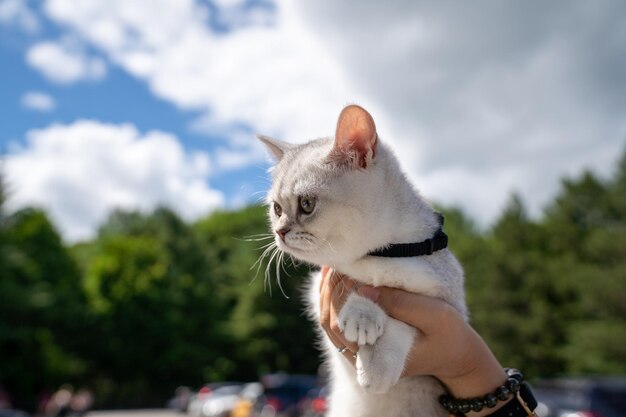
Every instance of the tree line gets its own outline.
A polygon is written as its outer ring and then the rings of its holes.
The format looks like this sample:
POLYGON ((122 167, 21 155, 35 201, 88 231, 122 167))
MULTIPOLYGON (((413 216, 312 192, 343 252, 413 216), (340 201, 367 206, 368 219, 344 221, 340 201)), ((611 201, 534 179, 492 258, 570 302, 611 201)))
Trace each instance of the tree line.
MULTIPOLYGON (((281 267, 281 285, 287 299, 277 286, 275 265, 270 265, 269 283, 263 278, 268 259, 259 262, 260 274, 251 269, 269 241, 265 207, 251 206, 235 211, 218 211, 196 222, 188 224, 168 208, 159 208, 149 214, 121 211, 113 212, 92 240, 72 245, 65 244, 44 210, 30 207, 11 214, 6 211, 6 187, 0 182, 0 387, 9 393, 16 407, 34 409, 40 396, 65 383, 94 390, 97 407, 161 406, 178 385, 197 387, 206 382, 227 380, 252 381, 267 372, 316 373, 320 362, 313 330, 303 311, 301 287, 309 267, 286 261, 281 267)), ((589 172, 563 180, 559 191, 540 218, 530 218, 520 197, 512 196, 507 207, 491 227, 481 230, 459 208, 443 208, 451 248, 465 267, 468 304, 473 326, 481 333, 504 365, 522 368, 531 379, 561 375, 596 374, 626 374, 626 152, 608 180, 589 172)))

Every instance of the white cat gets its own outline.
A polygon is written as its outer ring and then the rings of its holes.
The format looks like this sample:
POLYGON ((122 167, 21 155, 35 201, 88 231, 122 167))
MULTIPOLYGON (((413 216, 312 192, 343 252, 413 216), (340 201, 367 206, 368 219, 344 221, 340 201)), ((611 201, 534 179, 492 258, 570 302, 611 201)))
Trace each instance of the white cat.
MULTIPOLYGON (((278 248, 298 259, 320 266, 327 265, 365 284, 395 287, 444 299, 466 315, 463 287, 463 271, 455 257, 445 248, 424 256, 391 258, 367 255, 372 251, 399 243, 421 242, 433 237, 441 227, 440 218, 407 180, 392 152, 379 141, 374 122, 370 114, 359 106, 352 105, 343 109, 338 120, 335 137, 315 140, 302 145, 295 145, 260 136, 278 162, 272 170, 273 184, 268 194, 269 214, 278 248)), ((448 416, 437 398, 444 392, 441 384, 433 377, 410 377, 400 379, 410 349, 418 335, 414 328, 389 317, 373 302, 352 292, 339 312, 339 324, 347 340, 359 343, 356 370, 329 340, 319 326, 331 372, 328 417, 343 417, 448 416)), ((319 287, 320 273, 312 275, 309 304, 319 325, 319 287)))

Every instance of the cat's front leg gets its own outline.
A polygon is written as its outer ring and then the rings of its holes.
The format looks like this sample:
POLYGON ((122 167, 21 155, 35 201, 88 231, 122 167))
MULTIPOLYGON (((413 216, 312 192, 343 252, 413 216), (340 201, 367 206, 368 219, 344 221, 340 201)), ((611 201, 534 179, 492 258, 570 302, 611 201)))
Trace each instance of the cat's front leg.
POLYGON ((360 346, 374 344, 383 333, 385 324, 388 318, 385 312, 376 304, 370 300, 354 292, 347 298, 338 315, 338 325, 344 336, 348 341, 356 343, 360 346))
POLYGON ((390 317, 385 325, 384 332, 373 345, 360 346, 356 361, 357 379, 360 385, 368 391, 373 393, 382 394, 388 392, 399 380, 404 369, 407 358, 417 333, 416 329, 390 317))

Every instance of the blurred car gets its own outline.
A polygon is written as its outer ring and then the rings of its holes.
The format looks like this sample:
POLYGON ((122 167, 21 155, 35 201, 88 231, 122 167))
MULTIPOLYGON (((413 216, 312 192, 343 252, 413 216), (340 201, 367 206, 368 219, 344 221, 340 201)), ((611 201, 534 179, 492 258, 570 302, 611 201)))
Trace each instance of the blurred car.
POLYGON ((236 402, 243 387, 242 383, 234 382, 221 382, 215 383, 207 384, 200 388, 196 394, 191 396, 188 407, 187 412, 194 417, 220 417, 229 415, 236 402))
POLYGON ((327 402, 328 388, 325 386, 313 388, 307 395, 307 398, 302 402, 300 416, 303 417, 324 417, 327 409, 327 402))
POLYGON ((186 412, 188 408, 190 401, 192 397, 192 390, 185 386, 179 386, 176 390, 174 395, 175 396, 168 400, 166 406, 167 408, 181 412, 186 412))
POLYGON ((271 374, 262 377, 261 382, 264 388, 263 394, 257 400, 254 405, 251 415, 253 417, 296 417, 300 416, 302 404, 307 398, 307 393, 318 385, 318 377, 310 375, 271 374))
POLYGON ((602 378, 566 378, 539 380, 533 384, 533 391, 539 403, 536 412, 541 417, 626 417, 626 378, 614 378, 604 377, 602 378))
POLYGON ((30 414, 26 413, 25 411, 13 409, 3 408, 1 409, 0 410, 0 417, 30 417, 30 414))
POLYGON ((239 399, 233 408, 231 412, 230 417, 248 417, 252 414, 252 410, 256 401, 263 393, 263 388, 262 384, 257 382, 258 383, 250 383, 244 386, 244 387, 240 393, 239 399))

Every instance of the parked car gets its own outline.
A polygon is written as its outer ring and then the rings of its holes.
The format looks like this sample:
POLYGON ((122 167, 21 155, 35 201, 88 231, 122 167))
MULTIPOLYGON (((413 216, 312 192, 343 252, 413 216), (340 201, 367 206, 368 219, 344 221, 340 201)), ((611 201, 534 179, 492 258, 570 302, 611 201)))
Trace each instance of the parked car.
POLYGON ((188 387, 184 386, 179 386, 176 390, 174 396, 167 401, 166 407, 170 409, 179 411, 180 412, 186 412, 188 408, 190 400, 192 399, 192 391, 188 387))
POLYGON ((255 403, 259 397, 263 394, 263 387, 261 383, 258 382, 246 384, 240 393, 239 398, 237 402, 233 408, 231 412, 230 417, 250 417, 255 403))
POLYGON ((3 408, 1 409, 0 410, 0 417, 30 417, 30 415, 24 411, 20 410, 3 408))
POLYGON ((626 417, 626 378, 604 378, 565 378, 541 380, 533 384, 533 391, 539 403, 536 412, 541 417, 626 417))
POLYGON ((324 417, 326 413, 327 407, 327 401, 328 389, 325 385, 321 387, 316 387, 309 391, 306 398, 302 403, 301 408, 301 417, 324 417))
POLYGON ((220 382, 205 385, 199 389, 197 393, 190 398, 187 412, 194 417, 217 417, 228 416, 235 404, 243 387, 242 383, 234 382, 220 382))
POLYGON ((300 416, 302 404, 305 400, 309 391, 318 385, 318 376, 302 375, 272 374, 260 378, 264 388, 263 394, 256 401, 251 415, 254 417, 296 417, 300 416))

